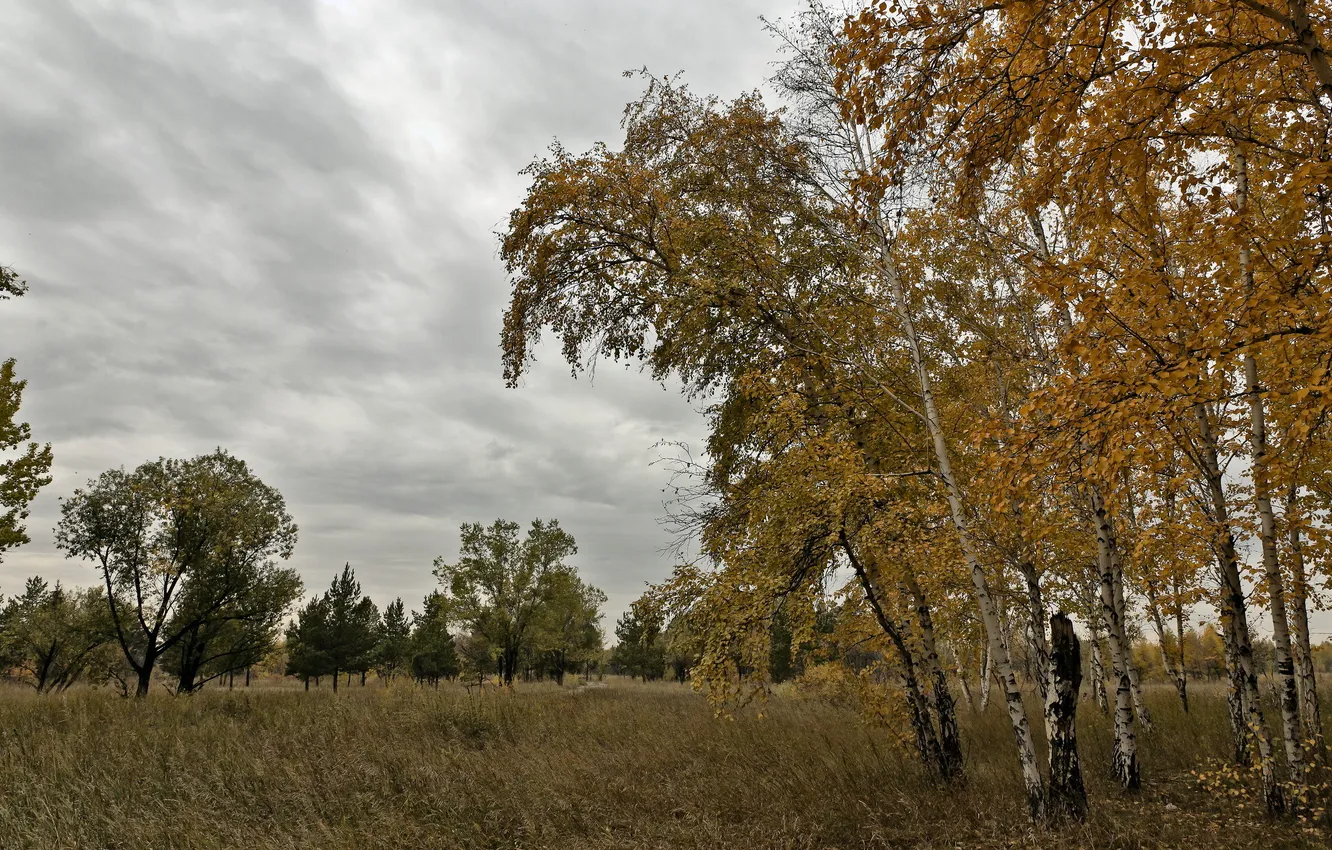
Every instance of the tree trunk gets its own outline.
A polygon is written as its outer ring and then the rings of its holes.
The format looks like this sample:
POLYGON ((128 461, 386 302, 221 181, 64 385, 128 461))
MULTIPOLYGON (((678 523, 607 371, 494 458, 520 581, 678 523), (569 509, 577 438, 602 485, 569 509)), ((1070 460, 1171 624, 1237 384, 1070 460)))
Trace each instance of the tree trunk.
POLYGON ((332 675, 333 691, 336 694, 338 690, 341 671, 335 668, 332 675))
POLYGON ((1104 665, 1100 637, 1100 631, 1096 621, 1098 617, 1093 617, 1089 626, 1091 651, 1091 687, 1092 695, 1103 714, 1108 714, 1109 709, 1105 681, 1104 665))
POLYGON ((1115 568, 1113 572, 1112 585, 1116 609, 1119 615, 1121 635, 1125 652, 1125 665, 1130 683, 1130 691, 1137 723, 1144 731, 1150 731, 1152 727, 1151 717, 1143 696, 1140 673, 1132 652, 1132 644, 1126 633, 1124 625, 1127 621, 1127 606, 1123 590, 1124 574, 1116 545, 1111 550, 1114 555, 1115 568))
MULTIPOLYGON (((1262 396, 1256 357, 1250 352, 1245 352, 1243 362, 1250 417, 1251 474, 1255 506, 1259 519, 1259 535, 1273 630, 1274 655, 1283 724, 1283 739, 1290 780, 1295 783, 1303 783, 1305 769, 1301 733, 1301 722, 1298 691, 1292 654, 1283 576, 1278 556, 1276 522, 1271 499, 1268 460, 1268 444, 1264 401, 1262 396)), ((1246 156, 1237 146, 1231 149, 1235 168, 1237 212, 1243 227, 1243 219, 1247 216, 1249 188, 1246 156)), ((1247 241, 1241 236, 1238 258, 1242 280, 1246 293, 1255 290, 1250 249, 1247 241)))
POLYGON ((931 698, 937 722, 942 759, 942 773, 946 778, 962 775, 963 761, 955 701, 948 686, 946 674, 940 660, 930 606, 916 578, 908 574, 907 583, 915 604, 917 622, 921 631, 921 641, 924 652, 923 664, 930 682, 931 698))
POLYGON ((513 682, 516 672, 518 657, 518 652, 517 647, 505 647, 502 674, 504 686, 511 686, 513 682))
POLYGON ((1169 653, 1167 642, 1167 635, 1152 581, 1146 583, 1146 594, 1149 614, 1157 634, 1164 671, 1174 684, 1185 713, 1189 711, 1186 680, 1183 663, 1183 645, 1182 634, 1176 636, 1181 661, 1177 666, 1169 653))
POLYGON ((250 687, 251 681, 251 668, 247 667, 245 671, 245 680, 244 684, 246 688, 250 687))
POLYGON ((982 713, 987 709, 990 696, 992 673, 992 665, 988 640, 985 645, 982 661, 980 675, 980 690, 981 694, 980 709, 982 713))
POLYGON ((1045 705, 1045 720, 1049 751, 1049 812, 1053 815, 1062 815, 1079 820, 1086 819, 1087 799, 1080 768, 1076 739, 1076 709, 1082 677, 1080 645, 1069 618, 1061 613, 1050 617, 1050 684, 1045 705))
POLYGON ((1317 759, 1322 760, 1326 752, 1321 721, 1319 699, 1311 646, 1307 609, 1307 583, 1302 542, 1299 527, 1293 518, 1295 495, 1293 489, 1287 500, 1286 512, 1292 565, 1291 612, 1292 646, 1297 676, 1303 733, 1317 759))
POLYGON ((993 662, 1005 687, 1005 699, 1024 782, 1029 811, 1034 820, 1044 816, 1045 790, 1035 751, 1031 729, 1006 644, 1003 639, 996 604, 990 591, 988 577, 977 553, 968 519, 962 501, 961 489, 952 470, 951 456, 934 398, 931 378, 900 279, 889 255, 889 244, 884 233, 880 247, 881 271, 892 292, 895 310, 903 330, 919 384, 923 416, 934 450, 939 476, 949 505, 950 517, 971 576, 976 599, 987 634, 993 662))
POLYGON ((135 695, 140 698, 148 695, 150 688, 152 675, 156 660, 156 655, 146 651, 142 664, 138 666, 136 670, 137 676, 136 690, 135 695))
POLYGON ((1271 812, 1284 811, 1284 799, 1276 778, 1272 755, 1271 737, 1263 717, 1247 616, 1246 605, 1215 436, 1207 408, 1199 402, 1194 407, 1200 438, 1200 458, 1213 520, 1218 534, 1217 556, 1222 596, 1220 607, 1224 632, 1231 637, 1227 660, 1232 685, 1238 692, 1238 705, 1231 701, 1232 723, 1236 720, 1233 713, 1237 707, 1242 713, 1242 719, 1235 727, 1237 754, 1247 750, 1246 743, 1250 734, 1257 740, 1265 803, 1271 812))
POLYGON ((1115 594, 1114 585, 1115 573, 1118 567, 1115 538, 1105 505, 1097 488, 1089 485, 1088 490, 1096 525, 1099 569, 1099 594, 1101 605, 1101 618, 1106 630, 1111 657, 1113 675, 1116 686, 1115 696, 1113 761, 1114 775, 1125 790, 1137 790, 1140 786, 1140 768, 1136 753, 1136 740, 1132 699, 1132 684, 1129 672, 1129 650, 1123 627, 1122 612, 1115 594))
POLYGON ((976 712, 976 703, 971 689, 969 685, 968 674, 963 664, 960 656, 954 647, 952 651, 955 669, 958 676, 961 687, 969 708, 972 712, 976 712))
POLYGON ((364 688, 366 684, 367 672, 368 671, 362 670, 360 674, 360 685, 364 688))
POLYGON ((304 690, 308 692, 310 688, 310 677, 304 677, 304 690))
POLYGON ((844 531, 841 535, 841 544, 860 582, 867 601, 878 622, 898 653, 902 668, 903 681, 917 753, 927 768, 946 778, 951 776, 946 770, 945 760, 917 674, 915 660, 898 627, 888 616, 881 604, 874 586, 862 562, 858 557, 847 535, 844 531))
POLYGON ((1039 695, 1043 705, 1048 694, 1050 650, 1045 631, 1046 612, 1038 575, 1034 564, 1024 561, 1018 565, 1026 585, 1028 608, 1028 624, 1029 662, 1032 668, 1039 695))

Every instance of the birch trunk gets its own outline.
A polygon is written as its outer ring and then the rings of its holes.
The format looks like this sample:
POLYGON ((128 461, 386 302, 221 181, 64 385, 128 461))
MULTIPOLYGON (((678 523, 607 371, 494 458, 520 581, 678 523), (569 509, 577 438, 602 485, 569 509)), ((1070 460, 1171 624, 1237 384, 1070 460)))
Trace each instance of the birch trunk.
POLYGON ((956 649, 952 650, 955 670, 959 678, 959 682, 970 711, 975 712, 977 706, 971 689, 969 684, 968 673, 956 649))
POLYGON ((1146 592, 1149 614, 1158 638, 1164 671, 1173 682, 1185 713, 1189 711, 1186 676, 1184 671, 1183 654, 1183 634, 1177 634, 1175 638, 1180 656, 1178 666, 1171 657, 1167 643, 1167 634, 1154 587, 1154 582, 1148 581, 1146 585, 1146 592))
POLYGON ((1264 406, 1259 387, 1257 363, 1252 355, 1246 354, 1244 358, 1247 392, 1249 396, 1252 455, 1252 474, 1255 504, 1260 521, 1259 528, 1263 566, 1270 603, 1275 661, 1283 726, 1283 741, 1290 780, 1297 783, 1303 782, 1305 769, 1301 732, 1302 727, 1298 690, 1292 653, 1284 581, 1276 545, 1276 523, 1270 495, 1267 467, 1267 448, 1264 406))
POLYGON ((1127 609, 1123 588, 1124 574, 1119 547, 1113 524, 1107 515, 1107 530, 1109 534, 1109 551, 1112 563, 1111 584, 1115 611, 1118 618, 1118 630, 1124 653, 1124 669, 1130 682, 1130 694, 1137 724, 1145 731, 1150 731, 1152 726, 1150 714, 1146 706, 1142 691, 1140 674, 1132 653, 1132 645, 1126 631, 1127 609))
POLYGON ((1237 720, 1233 714, 1238 707, 1242 718, 1235 728, 1237 757, 1246 758, 1248 736, 1257 741, 1265 802, 1270 811, 1284 811, 1284 799, 1275 775, 1271 737, 1263 716, 1248 624, 1246 604, 1215 436, 1206 407, 1199 402, 1194 408, 1200 435, 1200 458, 1212 514, 1219 535, 1217 554, 1222 597, 1221 611, 1224 634, 1228 636, 1227 659, 1232 688, 1238 692, 1238 705, 1231 704, 1232 724, 1237 720))
POLYGON ((923 665, 930 682, 931 700, 938 728, 942 772, 945 777, 960 776, 963 768, 962 752, 955 703, 948 685, 946 674, 940 661, 930 606, 916 578, 908 573, 906 582, 914 603, 917 622, 921 632, 921 642, 924 652, 923 665))
POLYGON ((863 564, 857 555, 848 536, 844 531, 841 535, 841 544, 860 582, 867 601, 879 624, 898 652, 917 751, 925 766, 947 779, 953 776, 947 769, 945 757, 932 721, 928 705, 921 688, 912 651, 905 641, 900 628, 889 618, 880 601, 876 590, 863 564))
POLYGON ((989 644, 987 640, 982 658, 980 677, 980 709, 982 713, 986 711, 990 698, 992 674, 992 665, 989 644))
MULTIPOLYGON (((1283 577, 1277 549, 1276 524, 1271 498, 1268 462, 1268 445, 1265 412, 1256 357, 1250 352, 1245 352, 1243 362, 1250 423, 1251 473, 1255 506, 1258 516, 1263 568, 1270 602, 1275 662, 1283 724, 1283 740, 1290 779, 1297 783, 1303 782, 1305 768, 1301 736, 1299 699, 1292 653, 1283 577)), ((1237 211, 1242 222, 1248 211, 1249 186, 1246 155, 1236 147, 1231 150, 1235 168, 1237 211)), ((1238 257, 1242 282, 1246 292, 1253 293, 1254 285, 1251 253, 1247 241, 1241 238, 1238 257)))
POLYGON ((1097 488, 1089 486, 1088 490, 1096 528, 1098 551, 1099 580, 1098 585, 1102 621, 1105 627, 1110 653, 1115 692, 1113 766, 1115 777, 1125 790, 1137 790, 1140 786, 1140 767, 1136 752, 1136 739, 1134 724, 1132 683, 1129 672, 1129 651, 1123 627, 1122 612, 1116 595, 1114 578, 1117 566, 1116 546, 1114 534, 1103 500, 1097 488))
POLYGON ((1034 676, 1042 705, 1047 700, 1050 677, 1051 652, 1045 631, 1046 612, 1038 574, 1034 565, 1023 560, 1018 566, 1026 584, 1029 622, 1028 639, 1034 670, 1034 676))
POLYGON ((1108 702, 1105 684, 1105 678, 1099 627, 1097 626, 1095 616, 1089 626, 1091 651, 1091 690, 1098 706, 1103 714, 1108 714, 1108 702))
POLYGON ((1324 760, 1325 749, 1316 679, 1311 646, 1307 609, 1307 584, 1302 541, 1298 525, 1292 521, 1294 493, 1287 500, 1288 535, 1291 553, 1292 575, 1291 600, 1291 622, 1294 656, 1299 692, 1300 708, 1304 738, 1310 745, 1317 759, 1324 760))
POLYGON ((950 453, 934 398, 931 379, 900 280, 892 264, 886 234, 880 234, 880 270, 890 290, 896 313, 904 334, 919 383, 923 415, 932 443, 941 480, 950 510, 950 514, 972 581, 982 621, 985 626, 993 662, 1005 689, 1005 701, 1017 749, 1031 816, 1035 819, 1043 818, 1045 790, 1035 751, 1032 733, 1008 651, 1003 639, 996 604, 990 591, 988 577, 978 557, 969 522, 963 507, 960 488, 953 473, 950 453))

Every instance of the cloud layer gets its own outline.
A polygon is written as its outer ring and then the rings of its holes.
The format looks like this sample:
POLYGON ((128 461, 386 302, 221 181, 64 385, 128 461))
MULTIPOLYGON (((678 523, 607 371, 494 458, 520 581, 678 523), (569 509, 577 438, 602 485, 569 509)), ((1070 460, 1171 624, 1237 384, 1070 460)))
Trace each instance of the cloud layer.
POLYGON ((507 290, 494 235, 523 194, 519 169, 557 137, 574 151, 617 138, 620 110, 640 89, 619 72, 645 66, 660 74, 683 70, 694 89, 730 96, 760 84, 776 51, 757 18, 791 12, 795 0, 683 0, 669 4, 584 0, 554 3, 451 0, 253 0, 223 4, 46 0, 12 9, 0 65, 11 85, 0 108, 0 261, 19 270, 32 286, 29 296, 0 306, 0 356, 15 356, 29 384, 23 415, 56 450, 55 481, 36 502, 29 528, 35 541, 0 563, 0 592, 12 593, 34 572, 77 584, 95 580, 91 565, 65 562, 50 543, 60 496, 106 468, 227 447, 282 490, 302 529, 295 562, 311 590, 322 589, 342 562, 351 561, 368 592, 381 601, 400 595, 412 606, 432 587, 431 559, 455 554, 460 522, 557 516, 579 541, 582 573, 608 592, 610 620, 671 565, 660 551, 670 538, 657 524, 667 472, 651 465, 658 439, 699 440, 702 420, 676 393, 631 370, 603 367, 593 382, 572 380, 550 350, 519 391, 502 388, 497 335, 507 290))

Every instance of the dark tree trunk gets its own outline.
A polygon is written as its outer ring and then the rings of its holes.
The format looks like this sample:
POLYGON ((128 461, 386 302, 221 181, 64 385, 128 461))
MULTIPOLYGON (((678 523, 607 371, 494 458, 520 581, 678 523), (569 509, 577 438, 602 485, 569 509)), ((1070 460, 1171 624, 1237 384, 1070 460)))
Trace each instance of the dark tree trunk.
POLYGON ((516 647, 506 647, 504 653, 504 657, 502 661, 502 678, 505 686, 511 686, 516 673, 518 658, 518 652, 516 647))
POLYGON ((360 681, 361 687, 365 687, 366 683, 367 671, 362 670, 360 676, 360 681))
POLYGON ((144 660, 136 669, 137 676, 136 697, 146 697, 150 689, 152 675, 157 658, 157 654, 150 652, 145 652, 144 660))
POLYGON ((307 693, 310 688, 310 679, 307 675, 304 679, 304 688, 307 693))
POLYGON ((332 678, 333 686, 333 692, 336 693, 338 692, 339 680, 341 675, 341 671, 335 668, 333 672, 332 678))
POLYGON ((1049 744, 1050 778, 1048 789, 1048 813, 1082 820, 1086 818, 1087 799, 1082 777, 1077 749, 1075 721, 1078 697, 1082 679, 1080 644, 1068 617, 1060 612, 1050 618, 1049 673, 1050 677, 1045 706, 1046 731, 1049 744))
POLYGON ((251 681, 251 669, 247 667, 245 671, 245 680, 244 684, 246 688, 250 687, 251 681))
POLYGON ((136 691, 136 697, 145 697, 149 693, 152 671, 151 667, 145 665, 138 671, 136 691))

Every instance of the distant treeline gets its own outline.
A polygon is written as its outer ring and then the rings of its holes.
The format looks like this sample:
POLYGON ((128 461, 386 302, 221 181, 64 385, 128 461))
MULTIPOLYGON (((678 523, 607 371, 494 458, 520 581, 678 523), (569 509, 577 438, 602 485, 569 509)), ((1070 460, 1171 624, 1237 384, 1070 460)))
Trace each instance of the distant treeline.
POLYGON ((575 540, 554 521, 534 520, 524 536, 513 521, 463 525, 459 562, 434 561, 440 588, 424 598, 422 611, 408 613, 400 597, 381 609, 363 592, 349 563, 335 576, 328 590, 288 617, 305 588, 296 571, 281 564, 292 555, 298 532, 279 492, 261 481, 243 461, 220 449, 188 460, 158 459, 130 471, 108 470, 63 501, 56 545, 71 557, 93 562, 100 576, 99 586, 71 589, 35 576, 0 610, 0 669, 44 692, 65 690, 76 682, 113 683, 126 693, 147 694, 156 673, 166 674, 165 688, 180 694, 194 692, 211 681, 243 675, 247 683, 255 668, 318 683, 329 676, 336 691, 341 676, 376 674, 387 683, 405 674, 428 684, 461 676, 563 680, 567 672, 601 666, 603 592, 583 582, 567 559, 577 551, 575 540))

